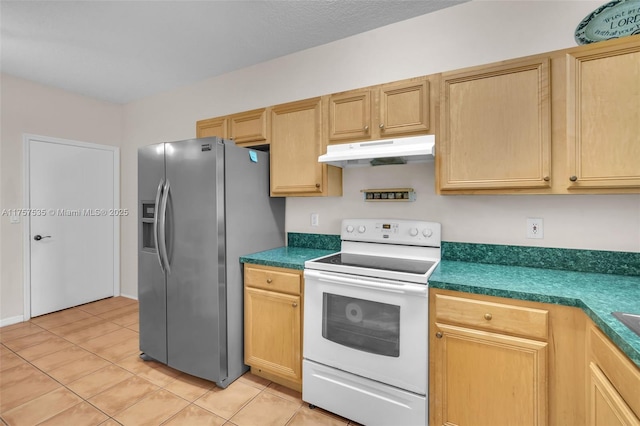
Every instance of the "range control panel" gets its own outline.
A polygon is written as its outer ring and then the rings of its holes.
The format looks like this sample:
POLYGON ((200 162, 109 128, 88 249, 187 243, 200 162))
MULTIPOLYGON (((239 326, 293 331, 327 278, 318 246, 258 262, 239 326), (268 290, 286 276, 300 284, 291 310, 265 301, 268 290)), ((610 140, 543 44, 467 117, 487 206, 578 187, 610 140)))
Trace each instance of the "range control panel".
POLYGON ((369 242, 404 245, 414 245, 423 246, 440 247, 441 241, 441 223, 423 221, 396 219, 345 219, 342 221, 341 238, 344 241, 369 242))

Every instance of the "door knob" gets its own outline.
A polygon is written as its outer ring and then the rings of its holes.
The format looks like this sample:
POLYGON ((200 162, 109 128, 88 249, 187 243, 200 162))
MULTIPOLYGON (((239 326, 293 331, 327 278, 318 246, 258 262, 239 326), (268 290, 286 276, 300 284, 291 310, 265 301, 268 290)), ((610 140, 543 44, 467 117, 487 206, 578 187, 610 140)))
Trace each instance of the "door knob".
POLYGON ((35 235, 34 238, 35 241, 39 241, 43 239, 44 238, 51 238, 51 236, 47 236, 35 235))

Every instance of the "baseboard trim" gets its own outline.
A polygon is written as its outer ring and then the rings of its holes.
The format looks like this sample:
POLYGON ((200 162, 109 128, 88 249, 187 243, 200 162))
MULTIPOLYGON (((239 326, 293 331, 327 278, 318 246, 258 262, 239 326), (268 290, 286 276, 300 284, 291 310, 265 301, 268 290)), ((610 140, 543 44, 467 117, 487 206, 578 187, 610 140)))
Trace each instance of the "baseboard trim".
POLYGON ((120 296, 123 297, 135 300, 138 300, 137 296, 128 295, 123 293, 121 293, 120 296))
POLYGON ((24 316, 22 315, 18 315, 20 316, 9 317, 11 318, 0 319, 0 327, 3 327, 19 323, 24 321, 24 316))

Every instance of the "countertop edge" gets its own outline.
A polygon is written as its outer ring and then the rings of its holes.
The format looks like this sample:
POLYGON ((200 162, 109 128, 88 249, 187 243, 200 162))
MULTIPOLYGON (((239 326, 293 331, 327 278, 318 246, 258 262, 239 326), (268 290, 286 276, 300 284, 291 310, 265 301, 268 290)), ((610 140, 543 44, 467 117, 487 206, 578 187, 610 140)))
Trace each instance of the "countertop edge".
MULTIPOLYGON (((629 343, 626 337, 622 336, 613 328, 608 323, 602 316, 593 309, 582 299, 573 297, 545 294, 533 292, 515 291, 491 287, 468 285, 443 281, 435 279, 428 282, 431 288, 464 292, 468 293, 519 300, 541 303, 546 303, 578 308, 582 310, 588 318, 592 320, 609 339, 640 369, 640 350, 629 343)), ((616 320, 613 317, 608 320, 616 320)), ((631 330, 627 332, 634 334, 631 330)))
POLYGON ((301 266, 297 263, 293 263, 281 261, 274 261, 259 259, 248 257, 242 256, 244 257, 240 257, 240 263, 245 264, 251 264, 276 267, 289 269, 300 270, 304 270, 304 265, 301 266))

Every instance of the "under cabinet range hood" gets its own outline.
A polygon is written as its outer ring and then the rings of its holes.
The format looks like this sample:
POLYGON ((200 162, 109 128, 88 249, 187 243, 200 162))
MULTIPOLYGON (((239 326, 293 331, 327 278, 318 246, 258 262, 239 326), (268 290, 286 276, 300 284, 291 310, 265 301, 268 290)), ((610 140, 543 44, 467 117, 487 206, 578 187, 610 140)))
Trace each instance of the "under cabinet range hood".
POLYGON ((431 161, 435 154, 435 135, 421 135, 420 136, 378 140, 331 145, 327 146, 327 153, 318 158, 319 162, 341 167, 358 166, 368 166, 401 164, 431 161))

